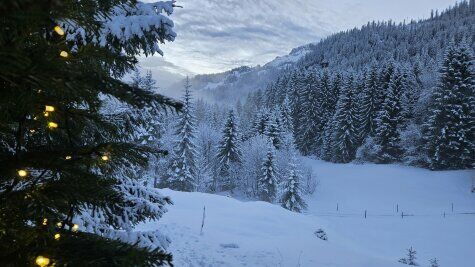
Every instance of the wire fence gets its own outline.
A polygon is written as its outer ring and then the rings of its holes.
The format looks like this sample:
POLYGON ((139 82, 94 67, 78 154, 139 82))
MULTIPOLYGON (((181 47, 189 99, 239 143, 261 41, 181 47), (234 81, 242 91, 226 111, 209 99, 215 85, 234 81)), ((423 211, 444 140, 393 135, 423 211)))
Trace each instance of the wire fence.
POLYGON ((312 212, 311 214, 316 216, 323 217, 329 217, 352 218, 364 218, 362 219, 371 218, 399 218, 403 219, 407 217, 426 217, 443 218, 459 216, 475 216, 475 211, 460 211, 458 212, 454 211, 454 204, 451 204, 451 208, 449 212, 443 211, 442 212, 426 213, 406 212, 399 209, 399 205, 395 205, 395 211, 391 213, 384 213, 372 212, 368 209, 363 209, 358 212, 341 212, 339 204, 336 204, 336 211, 330 212, 331 211, 319 212, 312 212))

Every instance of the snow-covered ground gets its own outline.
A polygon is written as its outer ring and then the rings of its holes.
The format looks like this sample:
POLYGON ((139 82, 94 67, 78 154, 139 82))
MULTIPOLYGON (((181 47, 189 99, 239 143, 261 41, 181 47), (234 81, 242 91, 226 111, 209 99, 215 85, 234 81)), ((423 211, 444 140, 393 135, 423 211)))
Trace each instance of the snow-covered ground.
POLYGON ((363 267, 404 266, 396 261, 405 255, 405 250, 411 246, 417 250, 418 261, 421 266, 429 266, 429 259, 438 258, 441 267, 473 267, 473 256, 475 252, 475 215, 458 213, 475 212, 475 194, 470 193, 471 180, 475 173, 471 171, 434 172, 416 168, 393 165, 358 165, 350 164, 340 165, 305 159, 311 165, 320 182, 315 194, 306 198, 310 209, 304 214, 292 213, 276 205, 262 202, 245 202, 222 196, 200 193, 177 192, 166 189, 162 190, 163 194, 171 196, 174 202, 160 222, 141 225, 140 229, 147 230, 159 228, 173 240, 169 249, 174 255, 176 266, 333 266, 338 267, 359 266, 363 267), (328 241, 319 240, 313 233, 320 228, 324 229, 329 237, 328 241), (199 235, 204 207, 206 205, 206 215, 203 235, 199 235), (401 212, 413 216, 401 218, 401 212), (367 209, 367 219, 363 217, 367 209))

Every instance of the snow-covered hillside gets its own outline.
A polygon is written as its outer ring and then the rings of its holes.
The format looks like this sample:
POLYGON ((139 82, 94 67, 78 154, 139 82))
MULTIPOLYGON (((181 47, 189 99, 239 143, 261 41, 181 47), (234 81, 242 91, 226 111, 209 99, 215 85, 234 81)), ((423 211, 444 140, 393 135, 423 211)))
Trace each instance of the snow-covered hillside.
MULTIPOLYGON (((190 79, 194 92, 198 97, 202 97, 210 101, 233 102, 237 99, 246 97, 248 93, 260 89, 265 88, 267 84, 275 80, 279 73, 286 69, 294 67, 296 63, 311 51, 310 47, 311 43, 294 49, 287 55, 276 58, 263 66, 248 67, 244 66, 220 73, 197 75, 190 79)), ((163 88, 162 92, 172 97, 179 96, 183 88, 183 81, 181 81, 167 88, 163 88)))
POLYGON ((317 192, 307 198, 309 209, 305 214, 292 213, 276 205, 263 202, 243 202, 229 197, 200 193, 185 193, 163 189, 162 193, 171 197, 175 203, 159 223, 152 222, 138 227, 149 230, 159 228, 172 239, 170 250, 174 255, 176 266, 312 266, 359 267, 404 266, 396 261, 406 254, 406 249, 412 246, 417 250, 418 261, 421 266, 429 266, 429 259, 438 258, 441 267, 472 267, 471 259, 475 247, 474 214, 459 214, 475 211, 475 195, 470 193, 471 180, 475 175, 473 171, 434 172, 416 168, 393 165, 358 165, 350 164, 340 165, 305 159, 311 165, 320 182, 317 192), (328 236, 328 241, 319 240, 313 233, 320 228, 324 229, 328 236), (203 235, 199 235, 204 207, 206 205, 206 215, 203 235), (401 218, 401 212, 412 216, 401 218), (363 217, 366 208, 368 218, 363 217))

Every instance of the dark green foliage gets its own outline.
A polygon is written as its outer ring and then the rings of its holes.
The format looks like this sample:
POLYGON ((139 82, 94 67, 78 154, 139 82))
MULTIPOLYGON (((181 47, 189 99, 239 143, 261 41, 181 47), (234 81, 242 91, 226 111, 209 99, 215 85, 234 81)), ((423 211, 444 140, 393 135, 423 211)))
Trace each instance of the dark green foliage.
POLYGON ((233 110, 229 110, 228 117, 222 132, 222 138, 219 143, 217 158, 217 162, 218 161, 221 179, 220 186, 222 190, 234 189, 234 182, 230 173, 232 165, 241 163, 241 156, 240 143, 236 119, 233 110))
POLYGON ((358 136, 357 127, 357 123, 356 96, 354 86, 354 78, 351 74, 347 79, 347 80, 338 100, 334 121, 335 125, 335 129, 333 133, 332 142, 334 154, 333 161, 341 163, 347 163, 353 160, 355 156, 357 145, 358 136))
POLYGON ((396 161, 401 158, 402 150, 400 147, 400 132, 403 120, 401 104, 401 96, 403 88, 403 77, 399 71, 394 71, 393 69, 390 79, 386 95, 377 119, 377 126, 375 134, 375 142, 378 148, 376 154, 377 161, 381 163, 388 163, 396 161))
POLYGON ((277 180, 276 159, 274 151, 274 146, 269 142, 268 146, 268 150, 265 157, 262 162, 261 175, 259 176, 258 185, 259 196, 260 200, 269 202, 273 202, 276 196, 277 192, 277 180))
MULTIPOLYGON (((171 256, 160 250, 151 251, 104 238, 97 235, 71 231, 73 219, 88 207, 110 211, 104 215, 111 228, 118 228, 112 219, 130 205, 117 188, 122 180, 116 169, 146 165, 148 155, 159 151, 133 144, 127 137, 123 118, 113 114, 105 114, 99 111, 105 102, 105 96, 113 97, 133 108, 166 108, 179 109, 181 104, 149 91, 125 84, 119 80, 125 73, 131 71, 137 62, 136 56, 143 50, 147 54, 154 53, 148 47, 157 42, 157 35, 160 41, 173 40, 174 33, 153 29, 146 30, 143 36, 136 36, 124 43, 111 36, 107 37, 108 45, 102 46, 97 42, 102 23, 96 20, 101 15, 108 15, 114 6, 123 4, 133 7, 136 1, 117 0, 111 1, 41 1, 15 0, 0 3, 0 126, 0 257, 4 266, 31 266, 37 255, 49 256, 56 266, 149 266, 158 265, 171 260, 171 256), (68 21, 83 29, 85 39, 67 38, 54 33, 55 21, 68 21), (55 107, 55 111, 44 114, 46 104, 55 107), (62 237, 58 242, 52 238, 56 232, 62 232, 62 237), (17 174, 17 170, 27 170, 27 175, 23 178, 17 174), (66 58, 59 56, 60 51, 67 51, 70 55, 66 58), (50 122, 57 123, 57 128, 48 128, 50 122), (55 226, 58 221, 64 223, 60 229, 55 226), (107 162, 101 159, 105 154, 109 157, 107 162)), ((156 218, 159 214, 138 214, 135 223, 150 218, 156 218)), ((164 199, 156 202, 159 207, 171 201, 164 199)))
POLYGON ((470 168, 474 166, 475 161, 475 74, 473 62, 474 58, 471 49, 464 44, 457 46, 453 45, 448 50, 440 72, 441 76, 437 87, 434 92, 432 104, 429 109, 431 113, 427 125, 427 133, 426 137, 430 164, 431 169, 449 169, 470 168))

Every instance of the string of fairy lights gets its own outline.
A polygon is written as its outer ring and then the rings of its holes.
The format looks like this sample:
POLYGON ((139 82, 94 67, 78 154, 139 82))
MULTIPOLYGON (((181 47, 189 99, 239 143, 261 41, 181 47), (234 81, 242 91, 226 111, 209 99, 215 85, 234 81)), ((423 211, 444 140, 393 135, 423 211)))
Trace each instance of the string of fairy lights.
MULTIPOLYGON (((35 264, 41 267, 54 266, 51 259, 43 255, 38 255, 35 259, 35 264)), ((50 115, 56 111, 55 107, 51 105, 45 105, 43 115, 46 118, 51 118, 50 115)), ((17 174, 22 180, 30 175, 27 169, 23 169, 17 170, 17 174)), ((53 130, 59 127, 58 123, 48 119, 47 124, 47 128, 53 130)), ((60 36, 64 36, 65 34, 64 30, 59 26, 55 26, 53 31, 60 36)), ((69 58, 69 52, 62 50, 64 51, 60 51, 59 56, 63 58, 69 58)), ((79 232, 79 224, 72 224, 70 230, 74 232, 79 232)), ((109 161, 110 157, 108 154, 104 154, 100 157, 102 161, 109 161)), ((53 236, 53 240, 61 240, 61 234, 56 232, 53 236)), ((63 222, 57 222, 56 227, 60 230, 63 226, 63 222)), ((48 225, 48 219, 44 218, 42 222, 43 227, 48 225)), ((65 156, 65 160, 71 160, 72 156, 70 155, 65 156)), ((34 133, 37 131, 34 129, 29 129, 30 133, 34 133)), ((37 120, 38 118, 34 116, 34 120, 37 120)))

